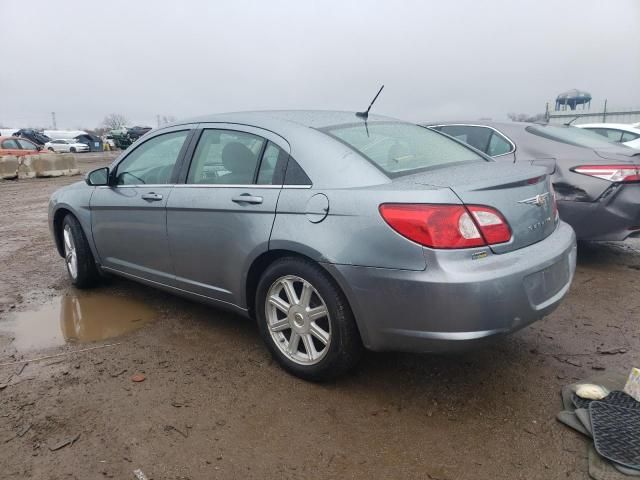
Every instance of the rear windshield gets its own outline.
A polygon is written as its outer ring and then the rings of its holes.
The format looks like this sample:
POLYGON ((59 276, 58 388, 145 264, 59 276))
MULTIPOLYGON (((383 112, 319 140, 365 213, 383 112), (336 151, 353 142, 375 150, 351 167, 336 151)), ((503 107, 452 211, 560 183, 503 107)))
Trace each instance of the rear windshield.
POLYGON ((372 122, 367 124, 363 123, 332 126, 321 129, 326 133, 354 149, 392 178, 435 167, 466 162, 488 161, 469 148, 442 134, 416 125, 398 122, 372 122))
POLYGON ((575 127, 569 126, 539 125, 526 126, 526 131, 535 135, 552 140, 576 146, 596 149, 601 148, 611 148, 611 142, 606 139, 602 136, 594 132, 575 127))

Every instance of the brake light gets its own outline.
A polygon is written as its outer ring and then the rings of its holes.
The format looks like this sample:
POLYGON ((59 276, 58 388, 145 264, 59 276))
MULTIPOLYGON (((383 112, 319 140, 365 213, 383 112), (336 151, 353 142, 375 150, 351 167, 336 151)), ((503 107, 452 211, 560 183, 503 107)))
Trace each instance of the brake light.
POLYGON ((583 174, 606 180, 613 182, 619 182, 623 183, 640 181, 640 167, 635 165, 630 165, 587 165, 576 167, 572 170, 578 173, 583 174))
POLYGON ((411 240, 428 247, 446 249, 469 248, 507 242, 511 239, 511 231, 506 221, 498 211, 490 207, 477 205, 464 206, 460 205, 420 204, 382 204, 379 208, 380 213, 384 220, 398 233, 411 240))

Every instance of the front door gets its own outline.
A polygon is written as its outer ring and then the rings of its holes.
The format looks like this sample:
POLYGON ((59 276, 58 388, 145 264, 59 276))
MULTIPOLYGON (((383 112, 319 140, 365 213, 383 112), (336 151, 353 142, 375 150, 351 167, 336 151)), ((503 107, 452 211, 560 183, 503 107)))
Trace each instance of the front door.
POLYGON ((97 187, 90 201, 92 224, 92 233, 101 264, 106 268, 165 284, 172 284, 174 275, 169 253, 166 228, 166 207, 179 167, 179 162, 184 155, 190 130, 184 128, 154 136, 139 145, 118 163, 111 175, 112 186, 97 187))
POLYGON ((275 215, 277 201, 282 185, 284 168, 288 159, 285 142, 282 148, 266 138, 270 134, 245 127, 248 131, 215 128, 203 130, 194 153, 184 184, 175 186, 167 205, 167 223, 169 242, 176 275, 176 284, 181 288, 211 298, 244 307, 244 288, 248 266, 259 254, 267 250, 275 215))

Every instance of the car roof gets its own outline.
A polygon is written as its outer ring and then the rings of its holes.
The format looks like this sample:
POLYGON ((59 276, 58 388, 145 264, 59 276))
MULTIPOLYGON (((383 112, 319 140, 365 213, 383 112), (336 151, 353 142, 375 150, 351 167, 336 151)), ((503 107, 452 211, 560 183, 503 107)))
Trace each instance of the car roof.
POLYGON ((437 122, 433 121, 425 122, 421 122, 420 125, 427 126, 454 125, 467 125, 488 126, 497 128, 500 127, 519 126, 522 128, 530 125, 534 125, 537 123, 527 122, 502 121, 486 120, 481 120, 469 120, 445 121, 437 122))
POLYGON ((627 124, 613 123, 589 123, 585 124, 576 125, 574 126, 585 128, 583 127, 600 128, 609 128, 626 130, 631 132, 640 133, 640 129, 631 125, 627 124))
MULTIPOLYGON (((314 110, 266 110, 264 111, 254 111, 222 113, 194 118, 180 122, 176 124, 195 123, 236 123, 265 126, 263 127, 294 125, 319 129, 335 125, 365 122, 363 118, 356 116, 356 112, 348 111, 314 110)), ((368 122, 379 121, 402 121, 397 119, 371 113, 367 119, 368 122)))
MULTIPOLYGON (((365 125, 365 119, 356 116, 356 112, 316 110, 270 110, 223 113, 183 120, 150 132, 145 135, 154 135, 168 128, 190 124, 234 124, 259 128, 276 134, 288 143, 292 157, 298 162, 309 176, 319 185, 331 185, 335 187, 368 185, 388 183, 390 179, 353 149, 331 137, 318 129, 335 125, 365 125), (350 161, 357 157, 359 161, 350 161)), ((410 124, 390 117, 370 114, 366 121, 370 123, 382 121, 389 121, 410 124)))

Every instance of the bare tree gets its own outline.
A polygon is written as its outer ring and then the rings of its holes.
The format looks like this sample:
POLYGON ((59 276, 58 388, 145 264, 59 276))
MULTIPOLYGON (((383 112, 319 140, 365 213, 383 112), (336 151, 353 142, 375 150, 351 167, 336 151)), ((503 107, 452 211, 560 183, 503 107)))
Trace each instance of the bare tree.
POLYGON ((507 114, 507 116, 510 120, 518 122, 543 122, 545 119, 545 113, 540 113, 532 115, 523 113, 514 113, 512 112, 507 114))
POLYGON ((116 129, 123 127, 127 125, 128 121, 123 115, 115 113, 111 113, 104 118, 102 125, 106 128, 111 130, 116 129))

